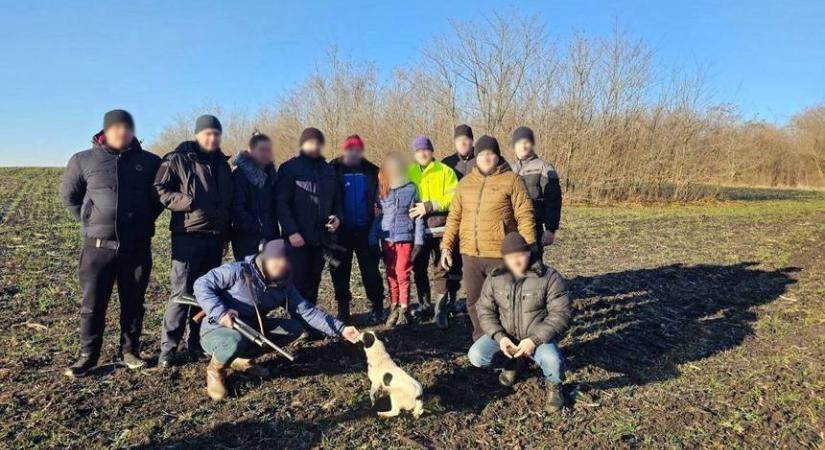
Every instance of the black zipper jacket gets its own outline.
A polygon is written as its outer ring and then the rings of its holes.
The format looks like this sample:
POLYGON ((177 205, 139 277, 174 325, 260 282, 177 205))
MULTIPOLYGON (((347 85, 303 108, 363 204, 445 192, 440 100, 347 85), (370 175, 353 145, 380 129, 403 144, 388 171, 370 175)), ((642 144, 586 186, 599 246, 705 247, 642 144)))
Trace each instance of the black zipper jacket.
POLYGON ((120 247, 147 242, 154 234, 156 217, 164 210, 152 185, 160 163, 159 157, 142 149, 138 140, 134 139, 127 149, 119 152, 107 146, 102 131, 93 137, 93 147, 72 156, 63 175, 60 190, 60 196, 63 204, 81 224, 81 233, 84 238, 118 242, 120 247))
POLYGON ((227 156, 219 150, 209 153, 201 151, 196 141, 185 141, 163 158, 154 183, 161 201, 165 207, 172 211, 170 226, 171 233, 198 233, 227 236, 230 226, 230 215, 233 191, 233 184, 227 156))

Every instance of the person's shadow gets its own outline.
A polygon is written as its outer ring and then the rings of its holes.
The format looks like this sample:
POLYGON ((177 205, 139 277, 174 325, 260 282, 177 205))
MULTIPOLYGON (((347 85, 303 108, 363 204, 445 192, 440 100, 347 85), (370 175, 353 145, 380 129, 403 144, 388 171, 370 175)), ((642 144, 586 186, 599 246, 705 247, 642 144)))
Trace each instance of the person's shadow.
POLYGON ((753 308, 778 299, 795 280, 789 275, 801 269, 793 267, 776 270, 756 269, 757 263, 748 262, 731 265, 704 265, 688 266, 677 264, 650 269, 630 270, 572 279, 570 285, 576 311, 574 323, 562 348, 568 360, 568 368, 576 370, 594 366, 609 372, 608 378, 595 382, 582 381, 588 387, 605 389, 656 382, 679 376, 678 365, 699 360, 740 345, 746 337, 754 333, 753 324, 758 317, 753 308))

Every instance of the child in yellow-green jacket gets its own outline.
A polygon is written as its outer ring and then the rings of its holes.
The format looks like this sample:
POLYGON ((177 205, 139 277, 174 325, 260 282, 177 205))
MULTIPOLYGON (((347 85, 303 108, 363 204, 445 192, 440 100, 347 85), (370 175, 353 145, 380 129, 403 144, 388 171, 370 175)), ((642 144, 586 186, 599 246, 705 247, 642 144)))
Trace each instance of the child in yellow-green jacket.
POLYGON ((415 162, 410 166, 408 175, 411 182, 416 185, 420 201, 410 211, 411 217, 423 217, 426 224, 424 245, 418 257, 413 261, 414 277, 420 307, 413 313, 419 317, 424 317, 432 313, 432 298, 435 298, 435 316, 437 325, 442 329, 447 327, 447 316, 446 307, 449 298, 454 298, 460 284, 460 268, 453 267, 449 272, 440 267, 440 245, 449 206, 452 200, 454 191, 458 183, 457 176, 452 168, 434 159, 434 146, 429 138, 422 136, 414 140, 412 146, 415 162), (431 265, 434 271, 432 278, 428 277, 428 270, 431 265))

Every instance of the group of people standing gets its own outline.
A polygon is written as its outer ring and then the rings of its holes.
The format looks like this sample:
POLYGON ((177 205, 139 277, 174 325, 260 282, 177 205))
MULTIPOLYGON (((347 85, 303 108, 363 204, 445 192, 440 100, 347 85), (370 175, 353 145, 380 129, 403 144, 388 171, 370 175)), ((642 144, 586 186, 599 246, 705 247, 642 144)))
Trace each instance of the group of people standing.
POLYGON ((448 317, 463 282, 474 343, 468 355, 475 366, 493 365, 493 352, 505 356, 501 382, 512 384, 520 355, 533 358, 556 386, 563 380, 563 360, 555 344, 571 318, 564 278, 542 263, 542 248, 553 243, 561 216, 561 190, 555 169, 536 155, 532 129, 518 127, 511 138, 516 159, 505 161, 497 139, 485 135, 475 140, 470 126, 460 124, 454 131, 455 153, 437 162, 432 141, 424 135, 412 140, 412 164, 402 153, 388 152, 378 166, 365 158, 365 142, 355 134, 343 140, 339 156, 328 163, 324 156, 325 138, 320 129, 306 128, 299 137, 299 153, 275 169, 271 138, 256 132, 234 160, 234 172, 220 146, 223 126, 215 116, 200 116, 194 126, 194 140, 184 142, 162 159, 140 148, 132 116, 122 109, 105 113, 102 130, 93 137, 93 147, 71 157, 60 188, 63 202, 80 222, 83 241, 78 272, 82 289, 79 361, 66 370, 67 376, 83 376, 97 364, 101 348, 105 314, 113 288, 117 283, 121 306, 121 356, 126 367, 144 367, 140 349, 144 297, 151 269, 151 244, 155 220, 164 208, 171 210, 171 293, 164 317, 158 366, 169 367, 179 362, 178 351, 188 325, 187 352, 196 359, 208 354, 207 382, 209 395, 217 399, 225 397, 224 369, 255 370, 243 338, 231 329, 232 318, 244 316, 284 342, 320 333, 356 342, 360 333, 350 323, 352 258, 357 259, 373 322, 392 327, 432 317, 439 328, 448 328, 448 317), (316 306, 319 286, 328 261, 338 313, 335 318, 316 306), (265 325, 260 314, 285 306, 291 319, 265 325), (194 294, 205 315, 201 322, 191 320, 197 311, 175 300, 194 294), (384 286, 379 266, 383 259, 389 293, 389 311, 384 310, 384 286), (231 242, 235 262, 220 266, 231 242), (418 305, 410 305, 411 284, 415 284, 418 305))

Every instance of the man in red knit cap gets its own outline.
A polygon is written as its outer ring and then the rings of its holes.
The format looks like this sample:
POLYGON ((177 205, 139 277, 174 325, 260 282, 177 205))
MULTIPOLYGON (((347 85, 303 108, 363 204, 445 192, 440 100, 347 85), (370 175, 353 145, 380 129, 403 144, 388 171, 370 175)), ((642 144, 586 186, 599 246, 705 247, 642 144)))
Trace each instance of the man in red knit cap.
POLYGON ((378 167, 364 158, 365 144, 358 135, 352 135, 345 139, 341 147, 341 155, 330 162, 335 170, 342 194, 342 225, 338 232, 338 244, 347 250, 339 255, 341 264, 336 267, 330 266, 330 271, 338 307, 338 318, 347 324, 350 320, 350 305, 352 298, 350 287, 353 254, 357 257, 363 285, 371 307, 371 321, 380 324, 383 320, 383 283, 379 270, 380 250, 369 245, 368 238, 370 229, 373 223, 378 183, 378 167))

